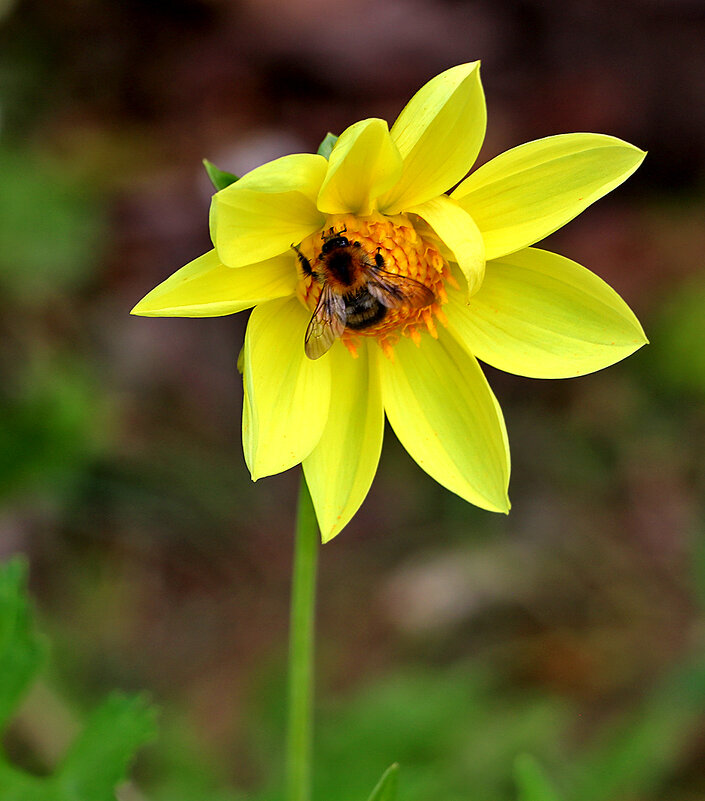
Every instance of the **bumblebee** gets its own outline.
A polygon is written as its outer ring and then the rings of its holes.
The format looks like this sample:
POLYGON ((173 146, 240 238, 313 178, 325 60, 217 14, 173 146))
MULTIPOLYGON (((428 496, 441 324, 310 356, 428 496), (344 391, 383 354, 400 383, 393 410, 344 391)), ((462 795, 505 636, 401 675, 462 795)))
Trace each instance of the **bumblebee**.
POLYGON ((311 277, 321 285, 321 293, 305 334, 305 353, 311 359, 317 359, 324 355, 345 330, 362 331, 382 321, 389 310, 406 306, 415 309, 431 305, 435 300, 435 295, 429 288, 414 279, 387 271, 385 261, 379 247, 372 257, 359 241, 350 241, 345 235, 347 228, 337 232, 333 228, 321 235, 323 242, 320 252, 312 264, 295 244, 291 246, 296 252, 303 274, 311 277))

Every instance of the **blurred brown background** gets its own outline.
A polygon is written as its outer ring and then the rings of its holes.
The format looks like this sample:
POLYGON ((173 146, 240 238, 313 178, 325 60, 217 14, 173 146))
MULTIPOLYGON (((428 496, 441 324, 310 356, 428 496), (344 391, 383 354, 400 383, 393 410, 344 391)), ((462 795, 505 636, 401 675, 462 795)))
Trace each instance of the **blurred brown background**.
POLYGON ((240 445, 241 384, 235 367, 247 315, 209 320, 154 320, 129 317, 129 310, 153 285, 208 248, 207 213, 211 188, 200 163, 203 156, 238 174, 285 153, 315 150, 322 137, 366 116, 394 119, 416 88, 450 65, 480 58, 490 120, 480 163, 526 140, 574 130, 613 134, 651 151, 644 165, 626 184, 545 243, 602 275, 625 297, 644 324, 653 344, 606 372, 569 381, 534 381, 487 370, 506 415, 513 458, 512 513, 506 518, 472 508, 431 482, 387 433, 382 463, 368 500, 350 526, 321 552, 317 798, 362 799, 391 760, 401 760, 403 800, 512 799, 510 776, 514 754, 528 750, 541 760, 567 800, 705 799, 705 680, 700 669, 705 625, 704 489, 705 304, 703 203, 705 180, 705 2, 693 0, 483 2, 479 0, 199 1, 3 0, 0 4, 0 488, 0 554, 27 553, 34 597, 54 645, 48 685, 58 708, 29 702, 13 746, 18 754, 61 751, 66 709, 78 720, 94 698, 115 686, 148 690, 162 707, 162 739, 137 765, 137 778, 149 799, 276 798, 281 758, 281 709, 296 471, 251 484, 240 445))

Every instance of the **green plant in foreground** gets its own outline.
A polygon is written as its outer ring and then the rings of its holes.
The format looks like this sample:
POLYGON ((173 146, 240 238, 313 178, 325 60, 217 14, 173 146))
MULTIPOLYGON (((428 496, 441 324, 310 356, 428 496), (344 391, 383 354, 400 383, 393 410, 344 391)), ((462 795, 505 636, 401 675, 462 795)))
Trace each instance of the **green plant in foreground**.
MULTIPOLYGON (((514 754, 530 747, 552 762, 563 791, 559 797, 534 759, 524 754, 515 760, 515 781, 519 801, 611 801, 628 797, 660 798, 681 761, 705 707, 705 662, 695 651, 630 711, 606 726, 575 755, 563 751, 560 770, 556 762, 557 743, 564 740, 570 712, 558 698, 530 696, 508 702, 487 675, 475 667, 392 676, 362 689, 324 715, 319 755, 323 757, 316 798, 361 801, 367 797, 364 776, 373 775, 380 760, 396 752, 409 769, 402 771, 398 798, 429 798, 486 801, 511 797, 505 789, 506 769, 514 754)), ((48 776, 36 776, 18 768, 0 751, 0 798, 4 801, 101 801, 114 798, 114 788, 122 779, 135 750, 154 736, 154 713, 139 696, 113 695, 94 712, 58 767, 48 776)), ((37 676, 47 650, 44 640, 35 632, 26 595, 26 567, 19 558, 0 567, 0 726, 5 730, 23 696, 37 676)), ((177 765, 149 791, 135 789, 121 798, 206 801, 243 799, 242 794, 218 789, 205 778, 196 784, 188 781, 188 770, 205 770, 181 751, 177 765)), ((396 801, 400 770, 392 764, 374 789, 369 801, 396 801)), ((282 798, 276 787, 252 796, 250 801, 271 801, 282 798)), ((267 726, 267 716, 261 709, 257 726, 267 726)))
MULTIPOLYGON (((155 736, 155 711, 139 696, 126 696, 114 694, 105 701, 89 718, 82 732, 72 745, 62 762, 51 775, 38 777, 16 767, 0 752, 0 797, 4 801, 114 801, 115 787, 124 780, 127 767, 139 747, 155 736)), ((0 567, 0 728, 5 729, 23 696, 36 676, 44 661, 46 646, 44 639, 35 632, 26 591, 26 567, 23 560, 16 559, 0 567)), ((517 784, 521 792, 520 801, 554 801, 554 796, 542 793, 543 780, 536 765, 526 756, 517 765, 517 784)), ((396 801, 399 767, 393 764, 383 775, 369 797, 369 801, 396 801)))
MULTIPOLYGON (((155 712, 142 697, 113 694, 89 718, 82 732, 73 743, 59 766, 49 776, 34 776, 12 765, 0 750, 0 798, 4 801, 115 801, 115 785, 124 780, 127 767, 139 747, 155 736, 155 712)), ((34 630, 25 588, 27 571, 23 560, 15 559, 0 568, 0 729, 4 731, 23 696, 36 676, 43 662, 46 648, 44 641, 34 630)))

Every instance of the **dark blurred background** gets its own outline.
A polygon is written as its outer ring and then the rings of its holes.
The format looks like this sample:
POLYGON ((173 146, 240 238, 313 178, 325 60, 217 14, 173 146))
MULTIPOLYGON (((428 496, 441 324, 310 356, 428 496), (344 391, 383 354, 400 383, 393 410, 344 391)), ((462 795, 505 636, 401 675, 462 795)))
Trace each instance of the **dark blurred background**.
POLYGON ((568 381, 534 381, 487 370, 507 418, 513 457, 512 512, 506 519, 468 506, 426 477, 388 433, 379 472, 365 506, 345 531, 321 551, 316 799, 362 801, 390 761, 401 761, 403 801, 509 801, 513 757, 526 750, 539 758, 567 801, 694 801, 705 798, 705 539, 703 501, 705 490, 705 225, 705 3, 701 0, 560 1, 404 0, 241 0, 0 0, 0 555, 28 554, 33 596, 54 645, 49 673, 28 699, 5 744, 18 760, 41 772, 51 767, 92 702, 113 687, 148 690, 162 708, 160 741, 141 756, 131 797, 183 801, 279 798, 288 592, 297 471, 251 484, 240 442, 241 384, 236 366, 247 314, 206 321, 130 318, 129 309, 154 285, 208 248, 207 213, 211 189, 200 163, 203 156, 238 174, 281 154, 315 150, 322 137, 366 116, 394 119, 416 88, 448 66, 480 58, 490 116, 480 163, 526 140, 574 130, 615 134, 651 152, 636 176, 545 243, 602 275, 625 297, 644 324, 652 344, 606 372, 568 381))

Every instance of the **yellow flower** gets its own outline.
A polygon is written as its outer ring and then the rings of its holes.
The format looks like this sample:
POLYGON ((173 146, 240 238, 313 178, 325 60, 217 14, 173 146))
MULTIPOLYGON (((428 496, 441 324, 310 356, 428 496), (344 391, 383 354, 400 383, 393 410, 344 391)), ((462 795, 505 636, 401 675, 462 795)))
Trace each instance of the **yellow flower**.
POLYGON ((518 375, 545 378, 571 377, 595 371, 624 358, 646 342, 641 325, 622 299, 597 276, 571 260, 530 246, 563 225, 623 181, 637 168, 646 154, 617 138, 594 134, 567 134, 530 142, 498 156, 466 178, 485 136, 486 112, 478 62, 457 66, 433 78, 412 98, 390 130, 382 119, 361 120, 344 131, 328 156, 296 153, 263 165, 213 196, 211 215, 212 250, 175 273, 146 296, 132 312, 144 316, 219 316, 252 308, 243 351, 243 446, 253 480, 302 464, 325 542, 347 525, 369 491, 380 457, 385 414, 402 444, 424 470, 445 487, 473 504, 496 512, 508 512, 509 449, 501 410, 475 358, 518 375))

